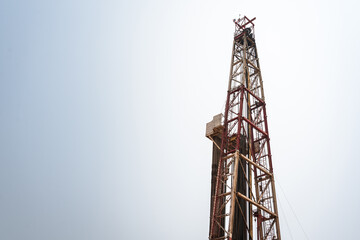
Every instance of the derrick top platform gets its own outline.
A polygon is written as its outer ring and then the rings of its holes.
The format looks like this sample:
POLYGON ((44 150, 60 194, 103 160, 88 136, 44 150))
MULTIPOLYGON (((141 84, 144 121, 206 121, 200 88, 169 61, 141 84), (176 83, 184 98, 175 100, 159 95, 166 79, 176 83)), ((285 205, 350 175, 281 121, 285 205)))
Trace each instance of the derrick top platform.
MULTIPOLYGON (((254 34, 254 20, 256 20, 256 17, 252 18, 251 20, 245 16, 244 17, 236 19, 232 19, 235 24, 235 26, 234 39, 236 40, 240 39, 244 34, 250 35, 252 31, 252 34, 254 34)), ((253 39, 253 36, 252 37, 253 39)))

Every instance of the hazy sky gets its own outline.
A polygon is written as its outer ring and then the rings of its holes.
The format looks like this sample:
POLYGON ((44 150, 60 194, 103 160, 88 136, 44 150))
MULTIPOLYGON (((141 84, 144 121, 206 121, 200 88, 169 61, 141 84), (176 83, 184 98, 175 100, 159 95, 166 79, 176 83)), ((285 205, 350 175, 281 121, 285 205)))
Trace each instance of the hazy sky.
POLYGON ((228 80, 234 26, 231 20, 241 14, 257 18, 255 32, 264 83, 272 150, 280 208, 280 222, 283 239, 307 239, 292 212, 291 206, 309 239, 355 239, 358 235, 360 185, 360 158, 355 152, 360 137, 359 64, 360 52, 359 3, 355 1, 204 1, 144 1, 87 1, 83 0, 43 1, 2 1, 0 8, 0 240, 106 240, 125 239, 174 240, 187 239, 196 240, 208 238, 211 153, 213 145, 205 136, 205 124, 223 110, 228 80))

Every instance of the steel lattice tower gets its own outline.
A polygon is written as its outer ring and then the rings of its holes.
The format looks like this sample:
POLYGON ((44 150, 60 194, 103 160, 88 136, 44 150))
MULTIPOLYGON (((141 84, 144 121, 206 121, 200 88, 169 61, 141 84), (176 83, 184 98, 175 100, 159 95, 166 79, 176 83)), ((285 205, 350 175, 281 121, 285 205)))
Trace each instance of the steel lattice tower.
POLYGON ((210 225, 209 240, 227 239, 240 240, 281 240, 274 179, 265 101, 262 78, 256 46, 254 31, 254 18, 250 20, 245 16, 234 21, 235 25, 235 31, 233 44, 229 82, 224 116, 220 114, 214 117, 213 121, 207 124, 206 136, 213 141, 213 154, 210 219, 210 225))

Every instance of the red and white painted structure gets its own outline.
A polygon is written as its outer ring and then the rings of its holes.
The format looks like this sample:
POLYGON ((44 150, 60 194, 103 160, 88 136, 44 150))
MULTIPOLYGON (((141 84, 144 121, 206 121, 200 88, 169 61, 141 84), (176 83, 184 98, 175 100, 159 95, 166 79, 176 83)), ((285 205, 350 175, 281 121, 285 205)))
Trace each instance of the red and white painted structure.
POLYGON ((221 123, 209 122, 207 129, 207 137, 213 141, 213 165, 212 184, 209 240, 227 239, 232 240, 281 240, 271 151, 265 99, 258 54, 256 48, 254 22, 255 18, 250 19, 245 16, 234 21, 235 25, 235 31, 232 52, 230 73, 225 111, 221 123))

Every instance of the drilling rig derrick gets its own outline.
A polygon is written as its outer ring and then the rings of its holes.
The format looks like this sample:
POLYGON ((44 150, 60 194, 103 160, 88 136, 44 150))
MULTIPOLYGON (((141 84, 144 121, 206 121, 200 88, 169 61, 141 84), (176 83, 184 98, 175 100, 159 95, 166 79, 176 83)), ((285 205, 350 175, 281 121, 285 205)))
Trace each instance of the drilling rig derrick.
POLYGON ((232 240, 281 240, 273 170, 265 100, 259 60, 256 47, 254 23, 255 18, 250 19, 245 16, 234 21, 235 26, 228 89, 224 115, 220 114, 215 116, 212 121, 207 124, 206 135, 213 143, 211 190, 210 221, 209 240, 215 240, 227 239, 232 240))

